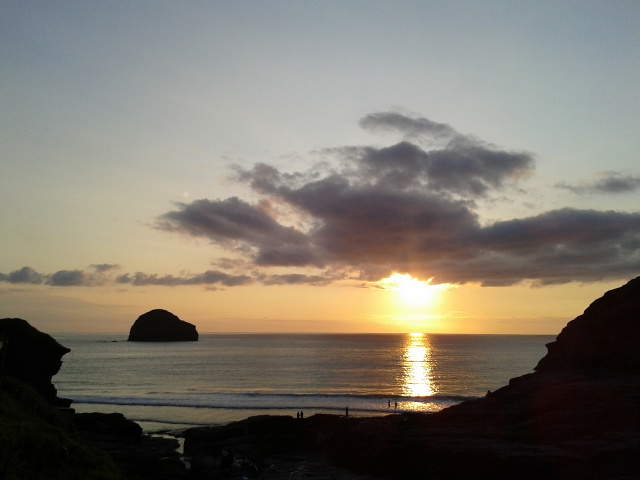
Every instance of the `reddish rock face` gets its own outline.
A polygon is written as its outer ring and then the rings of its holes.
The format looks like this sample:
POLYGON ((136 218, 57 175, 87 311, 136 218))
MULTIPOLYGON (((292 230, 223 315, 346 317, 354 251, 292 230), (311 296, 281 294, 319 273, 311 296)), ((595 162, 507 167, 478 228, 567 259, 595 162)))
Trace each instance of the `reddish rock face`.
POLYGON ((198 341, 198 334, 195 325, 181 320, 175 315, 165 310, 159 309, 155 309, 140 316, 135 322, 130 330, 129 341, 163 342, 184 341, 198 341))

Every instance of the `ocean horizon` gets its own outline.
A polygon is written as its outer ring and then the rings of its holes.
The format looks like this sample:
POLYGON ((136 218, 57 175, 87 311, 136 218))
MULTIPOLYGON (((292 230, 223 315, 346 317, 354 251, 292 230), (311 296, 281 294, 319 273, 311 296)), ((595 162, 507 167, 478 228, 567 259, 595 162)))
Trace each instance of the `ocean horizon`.
POLYGON ((345 414, 348 406, 350 416, 367 416, 406 412, 434 412, 466 400, 477 398, 508 383, 509 379, 530 372, 546 353, 545 345, 556 338, 552 335, 448 334, 399 334, 201 333, 198 342, 129 342, 127 333, 82 334, 54 334, 57 341, 72 350, 63 359, 62 367, 53 380, 59 396, 72 399, 77 412, 121 413, 140 424, 148 433, 173 432, 199 425, 218 425, 260 414, 296 416, 301 411, 307 416, 317 413, 345 414))

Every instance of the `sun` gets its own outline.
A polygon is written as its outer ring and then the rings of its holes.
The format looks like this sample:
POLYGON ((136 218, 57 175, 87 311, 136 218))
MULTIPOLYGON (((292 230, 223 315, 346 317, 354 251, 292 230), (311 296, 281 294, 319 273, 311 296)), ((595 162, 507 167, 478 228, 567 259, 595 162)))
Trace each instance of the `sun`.
POLYGON ((397 294, 401 303, 410 307, 421 307, 431 305, 435 300, 438 293, 444 289, 444 286, 430 284, 430 279, 426 281, 419 280, 408 274, 393 273, 392 275, 380 281, 379 284, 382 288, 395 291, 397 294))

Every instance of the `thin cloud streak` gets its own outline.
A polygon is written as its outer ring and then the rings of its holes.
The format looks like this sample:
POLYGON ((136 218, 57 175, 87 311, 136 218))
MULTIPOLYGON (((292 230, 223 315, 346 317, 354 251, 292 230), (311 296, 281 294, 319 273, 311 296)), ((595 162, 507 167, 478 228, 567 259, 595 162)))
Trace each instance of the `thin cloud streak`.
POLYGON ((571 185, 564 183, 557 183, 556 187, 568 190, 577 194, 621 194, 632 193, 640 190, 640 177, 631 175, 624 175, 617 172, 606 172, 600 175, 602 177, 590 182, 583 182, 576 185, 571 185))
MULTIPOLYGON (((135 287, 150 286, 161 286, 172 287, 202 285, 206 287, 210 286, 233 287, 257 284, 268 285, 306 285, 323 286, 331 283, 336 279, 330 275, 280 274, 270 274, 255 272, 250 275, 232 275, 222 271, 210 270, 201 273, 180 275, 182 276, 150 274, 139 272, 132 274, 127 273, 115 276, 106 276, 96 272, 93 265, 87 270, 61 270, 52 274, 41 273, 30 267, 26 266, 6 274, 0 273, 0 282, 15 284, 45 285, 55 287, 84 287, 128 285, 135 287)), ((111 272, 117 268, 109 268, 111 272)))
POLYGON ((61 270, 51 274, 47 274, 41 273, 30 267, 26 266, 6 274, 0 273, 0 281, 13 284, 48 285, 58 287, 83 286, 99 286, 104 285, 110 282, 111 274, 121 268, 117 265, 113 264, 98 264, 90 266, 87 270, 61 270))

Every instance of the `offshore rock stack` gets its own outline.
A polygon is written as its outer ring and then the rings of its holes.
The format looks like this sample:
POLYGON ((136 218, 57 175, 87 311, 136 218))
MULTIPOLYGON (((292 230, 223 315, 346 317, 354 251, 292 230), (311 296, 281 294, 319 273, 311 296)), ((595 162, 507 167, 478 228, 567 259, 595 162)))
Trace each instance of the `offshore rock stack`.
POLYGON ((199 336, 197 331, 195 325, 182 320, 172 313, 162 309, 154 309, 142 315, 135 321, 130 330, 129 341, 150 342, 197 341, 199 336))

